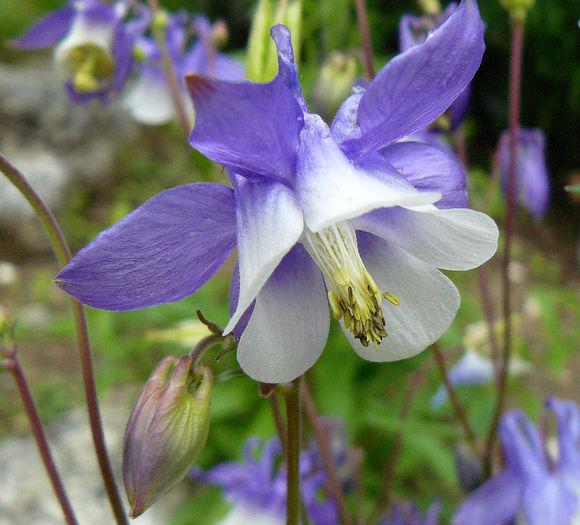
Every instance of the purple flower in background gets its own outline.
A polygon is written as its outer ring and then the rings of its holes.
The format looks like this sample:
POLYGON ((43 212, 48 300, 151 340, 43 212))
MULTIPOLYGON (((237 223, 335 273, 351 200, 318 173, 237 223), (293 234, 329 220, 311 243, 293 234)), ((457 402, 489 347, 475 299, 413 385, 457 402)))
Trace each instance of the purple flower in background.
MULTIPOLYGON (((545 138, 541 128, 519 128, 517 134, 516 157, 516 194, 521 204, 526 207, 535 219, 541 219, 549 206, 550 189, 549 178, 545 157, 545 138)), ((509 131, 507 130, 501 133, 497 155, 497 162, 499 162, 504 190, 506 189, 510 163, 510 140, 509 131)))
POLYGON ((552 398, 547 401, 546 406, 554 415, 558 424, 558 450, 557 459, 551 456, 537 428, 519 411, 510 411, 502 417, 499 428, 499 435, 505 458, 505 465, 502 471, 471 493, 458 509, 453 520, 453 525, 498 525, 517 519, 528 525, 570 525, 580 518, 578 499, 580 492, 580 411, 575 403, 552 398))
MULTIPOLYGON (((426 40, 430 33, 442 24, 450 17, 457 7, 457 2, 451 2, 443 11, 435 15, 429 15, 417 16, 409 14, 403 15, 399 23, 399 46, 401 53, 418 44, 422 43, 426 40)), ((455 130, 464 119, 468 110, 470 99, 470 86, 469 83, 453 102, 449 108, 449 113, 451 121, 450 129, 455 130)))
MULTIPOLYGON (((249 440, 244 447, 245 462, 227 462, 219 464, 204 473, 196 469, 192 473, 192 477, 198 481, 218 485, 223 489, 225 497, 234 504, 228 514, 218 525, 244 525, 248 524, 271 525, 284 525, 286 510, 286 467, 280 466, 281 448, 279 440, 275 438, 266 443, 256 439, 249 440)), ((326 475, 323 469, 319 468, 320 461, 314 448, 301 451, 300 464, 300 486, 302 497, 310 522, 316 525, 335 525, 339 522, 336 504, 331 498, 322 497, 326 480, 326 475)))
POLYGON ((438 503, 433 503, 426 512, 425 517, 422 516, 420 511, 414 503, 396 503, 391 513, 388 517, 384 517, 379 521, 379 525, 437 525, 440 512, 441 512, 441 505, 438 503))
POLYGON ((466 0, 429 39, 391 60, 365 90, 346 99, 330 129, 318 115, 309 113, 301 92, 288 29, 278 24, 271 32, 278 48, 279 73, 271 83, 227 82, 194 75, 187 78, 196 110, 196 122, 189 142, 202 153, 227 168, 233 188, 215 184, 192 184, 164 191, 99 236, 64 268, 54 282, 82 302, 100 309, 129 310, 175 301, 196 292, 219 268, 237 245, 238 261, 230 289, 231 318, 224 332, 234 331, 239 338, 237 357, 242 369, 255 380, 271 383, 287 382, 301 375, 316 362, 326 343, 329 326, 328 303, 355 351, 370 361, 392 361, 416 355, 448 329, 459 306, 459 294, 452 282, 437 269, 468 270, 485 262, 496 251, 498 231, 494 222, 482 213, 460 207, 465 205, 465 182, 461 169, 440 150, 417 142, 396 142, 426 126, 443 112, 476 73, 483 51, 483 26, 475 1, 466 0))
MULTIPOLYGON (((491 381, 495 376, 493 361, 488 357, 481 354, 473 349, 467 349, 463 355, 453 366, 449 371, 448 375, 450 383, 454 386, 463 385, 474 385, 483 384, 491 381)), ((510 361, 509 370, 510 376, 518 374, 524 373, 530 370, 530 364, 515 356, 510 361)), ((430 403, 433 408, 438 408, 446 401, 448 396, 447 391, 444 385, 440 385, 435 395, 431 398, 430 403)))
POLYGON ((127 1, 122 0, 111 6, 96 0, 71 0, 68 6, 58 10, 39 21, 20 38, 11 44, 24 49, 35 49, 49 47, 57 44, 54 51, 56 65, 66 79, 65 87, 68 95, 74 102, 84 102, 94 97, 105 103, 111 95, 121 91, 129 77, 133 64, 133 45, 138 34, 145 29, 146 20, 138 20, 125 24, 123 19, 127 13, 129 5, 127 1))
MULTIPOLYGON (((184 76, 190 73, 199 73, 226 80, 243 80, 245 71, 241 65, 224 54, 218 52, 212 42, 210 22, 203 16, 195 17, 193 26, 198 37, 187 50, 187 35, 186 26, 189 18, 183 12, 169 16, 166 31, 167 47, 180 85, 185 91, 184 76)), ((125 104, 133 118, 139 122, 149 125, 161 125, 174 119, 175 112, 162 63, 162 54, 156 41, 152 37, 143 36, 137 40, 136 46, 144 56, 144 60, 138 67, 136 81, 125 97, 125 104)))

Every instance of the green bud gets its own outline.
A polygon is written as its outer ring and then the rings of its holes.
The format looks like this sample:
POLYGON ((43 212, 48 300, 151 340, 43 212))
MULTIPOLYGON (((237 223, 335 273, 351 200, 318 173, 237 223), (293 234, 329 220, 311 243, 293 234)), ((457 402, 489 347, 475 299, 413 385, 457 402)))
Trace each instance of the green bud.
POLYGON ((123 480, 131 509, 131 517, 137 517, 184 478, 206 442, 209 428, 209 416, 213 378, 211 371, 205 367, 197 367, 192 372, 192 357, 188 355, 178 358, 173 356, 163 359, 154 370, 137 399, 126 428, 123 452, 123 480))
POLYGON ((441 6, 439 0, 419 0, 420 7, 426 15, 434 16, 438 15, 441 11, 441 6))
POLYGON ((501 5, 510 13, 510 17, 514 23, 523 24, 525 21, 526 16, 528 11, 533 8, 535 0, 500 0, 501 5))
POLYGON ((338 52, 332 52, 328 57, 321 69, 314 93, 314 102, 317 112, 327 119, 331 119, 338 109, 340 105, 347 97, 351 92, 353 83, 357 75, 357 61, 352 57, 344 55, 338 52))

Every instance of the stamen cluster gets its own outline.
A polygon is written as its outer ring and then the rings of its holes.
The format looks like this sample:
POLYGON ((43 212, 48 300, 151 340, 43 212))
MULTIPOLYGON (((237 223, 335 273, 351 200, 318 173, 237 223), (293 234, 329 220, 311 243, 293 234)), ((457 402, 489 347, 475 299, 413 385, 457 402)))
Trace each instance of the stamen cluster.
POLYGON ((328 300, 336 320, 343 320, 345 327, 366 347, 371 341, 377 345, 388 335, 385 328, 386 324, 381 307, 383 297, 396 305, 400 304, 399 300, 388 292, 382 293, 371 274, 366 269, 358 251, 355 231, 348 223, 342 222, 331 226, 317 233, 307 231, 303 240, 306 248, 326 277, 328 288, 328 300))

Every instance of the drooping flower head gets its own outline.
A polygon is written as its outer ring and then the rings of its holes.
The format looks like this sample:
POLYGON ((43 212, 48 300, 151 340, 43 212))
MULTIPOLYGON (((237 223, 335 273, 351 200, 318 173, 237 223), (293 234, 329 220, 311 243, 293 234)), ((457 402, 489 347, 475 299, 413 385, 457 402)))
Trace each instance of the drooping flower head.
POLYGON ((97 0, 71 0, 68 6, 60 9, 39 21, 19 39, 13 42, 15 46, 25 49, 37 49, 56 45, 54 52, 55 63, 64 76, 67 94, 74 102, 81 102, 95 98, 105 103, 111 95, 121 91, 129 77, 133 64, 133 45, 138 34, 145 29, 147 21, 144 13, 140 13, 140 18, 128 23, 123 22, 129 7, 127 0, 119 0, 113 7, 97 0))
MULTIPOLYGON (((196 16, 192 24, 197 37, 188 48, 190 19, 184 12, 168 15, 165 31, 167 47, 179 84, 185 91, 184 74, 198 73, 226 80, 243 80, 244 74, 242 66, 223 53, 218 52, 212 40, 212 29, 208 19, 202 16, 196 16)), ((144 57, 138 66, 135 82, 128 92, 124 102, 134 120, 144 124, 157 125, 166 123, 175 118, 175 112, 162 61, 162 54, 156 40, 150 36, 143 35, 136 41, 136 47, 144 57)))
POLYGON ((459 295, 452 282, 437 269, 466 270, 485 262, 496 251, 498 231, 494 222, 485 215, 465 208, 465 181, 461 169, 444 152, 425 144, 399 141, 437 119, 473 77, 483 54, 483 26, 475 1, 465 0, 447 21, 425 41, 393 59, 364 90, 345 100, 330 129, 317 114, 310 114, 301 92, 288 29, 278 24, 271 31, 279 53, 279 74, 268 84, 223 81, 196 75, 187 78, 197 118, 190 140, 192 146, 227 169, 233 188, 215 184, 192 184, 168 190, 155 197, 86 246, 57 277, 55 283, 87 305, 110 310, 134 309, 175 301, 193 293, 214 274, 237 245, 238 261, 230 290, 231 318, 224 331, 239 335, 237 358, 244 371, 256 380, 272 383, 287 382, 299 376, 314 364, 325 346, 329 327, 328 304, 357 354, 372 361, 391 361, 415 355, 441 336, 451 324, 459 305, 459 295))
MULTIPOLYGON (((285 524, 286 504, 286 469, 280 462, 282 452, 279 438, 275 438, 266 443, 256 439, 249 440, 244 447, 244 462, 224 462, 204 472, 195 469, 191 474, 195 480, 220 486, 223 490, 225 496, 233 505, 228 515, 221 521, 220 525, 240 525, 248 523, 258 523, 262 525, 281 525, 285 524)), ((334 525, 339 522, 337 506, 334 500, 325 495, 324 490, 326 475, 317 452, 314 447, 301 451, 299 471, 302 497, 310 522, 316 525, 334 525)))
POLYGON ((558 428, 558 457, 553 457, 538 430, 521 411, 510 411, 502 417, 499 427, 499 435, 505 459, 503 470, 472 492, 457 510, 452 523, 456 525, 495 525, 517 519, 528 525, 570 525, 580 518, 579 498, 580 494, 580 412, 576 403, 550 398, 545 405, 556 417, 558 428))
MULTIPOLYGON (((520 128, 517 132, 516 157, 515 165, 516 173, 516 194, 519 201, 538 220, 542 218, 547 210, 549 204, 550 192, 549 176, 545 158, 545 136, 540 128, 520 128)), ((501 134, 496 155, 500 166, 504 192, 506 187, 510 166, 510 135, 508 129, 501 134)))

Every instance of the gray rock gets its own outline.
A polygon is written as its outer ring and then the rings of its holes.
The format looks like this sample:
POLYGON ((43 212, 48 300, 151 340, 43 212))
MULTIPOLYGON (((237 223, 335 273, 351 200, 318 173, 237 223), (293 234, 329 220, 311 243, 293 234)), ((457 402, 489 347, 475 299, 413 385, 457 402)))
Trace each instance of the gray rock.
MULTIPOLYGON (((0 442, 0 525, 63 525, 64 518, 50 485, 32 436, 6 438, 0 442)), ((53 455, 72 505, 80 525, 109 525, 115 522, 106 499, 98 467, 93 452, 93 447, 85 409, 76 409, 50 425, 47 432, 53 455)), ((130 410, 118 405, 103 409, 103 418, 106 439, 112 461, 119 482, 123 434, 130 410)), ((170 494, 154 505, 140 517, 130 521, 138 525, 161 525, 168 522, 171 509, 179 495, 179 491, 175 494, 170 494)))
MULTIPOLYGON (((83 184, 93 186, 106 183, 112 173, 116 152, 123 146, 127 147, 137 136, 137 126, 117 102, 104 106, 95 101, 84 104, 74 104, 67 99, 61 79, 54 71, 49 57, 44 61, 24 66, 9 66, 0 64, 0 152, 24 174, 31 185, 46 202, 53 212, 58 212, 66 203, 70 188, 74 185, 83 184)), ((45 249, 47 245, 43 232, 39 230, 31 208, 4 177, 0 177, 0 239, 3 232, 23 245, 28 250, 36 251, 45 249)))

